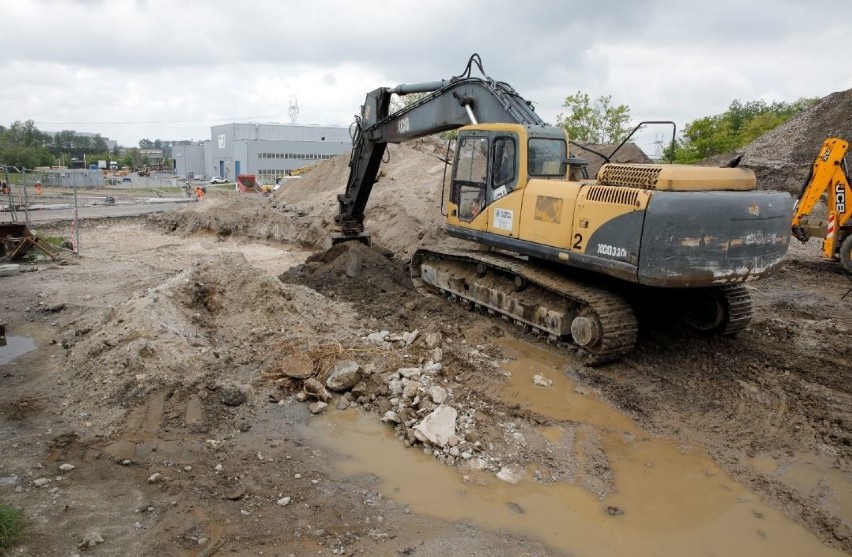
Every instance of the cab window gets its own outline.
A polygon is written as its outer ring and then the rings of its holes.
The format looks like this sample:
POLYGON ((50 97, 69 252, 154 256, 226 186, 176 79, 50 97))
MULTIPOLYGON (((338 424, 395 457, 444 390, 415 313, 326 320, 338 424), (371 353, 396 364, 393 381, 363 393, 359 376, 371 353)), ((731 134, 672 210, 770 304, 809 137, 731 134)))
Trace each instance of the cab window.
POLYGON ((515 138, 507 137, 498 137, 493 142, 494 146, 492 162, 492 201, 500 198, 512 191, 516 185, 517 175, 517 152, 515 138))
POLYGON ((567 158, 567 149, 566 143, 563 139, 549 138, 532 138, 529 140, 528 157, 528 167, 530 175, 538 176, 561 177, 564 175, 563 161, 567 158))

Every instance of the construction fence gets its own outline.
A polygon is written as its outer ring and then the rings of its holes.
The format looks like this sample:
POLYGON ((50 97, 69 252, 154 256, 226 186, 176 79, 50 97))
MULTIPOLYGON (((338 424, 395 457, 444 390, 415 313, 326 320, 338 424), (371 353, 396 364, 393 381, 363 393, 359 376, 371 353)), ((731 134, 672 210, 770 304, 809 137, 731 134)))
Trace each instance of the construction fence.
POLYGON ((66 239, 74 252, 81 253, 79 223, 81 219, 117 216, 129 216, 146 212, 141 207, 167 202, 187 201, 189 197, 186 181, 178 181, 167 173, 151 176, 105 176, 100 171, 62 170, 45 172, 27 172, 14 175, 14 183, 0 175, 0 181, 6 181, 6 186, 0 193, 0 223, 22 223, 34 230, 50 228, 52 237, 58 235, 66 239))

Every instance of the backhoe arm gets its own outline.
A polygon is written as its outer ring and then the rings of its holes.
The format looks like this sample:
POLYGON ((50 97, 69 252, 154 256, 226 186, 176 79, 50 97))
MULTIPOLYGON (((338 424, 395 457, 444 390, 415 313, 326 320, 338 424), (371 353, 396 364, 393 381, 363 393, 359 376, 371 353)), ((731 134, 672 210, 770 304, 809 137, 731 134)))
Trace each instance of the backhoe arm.
POLYGON ((363 236, 364 211, 388 143, 397 143, 458 128, 468 124, 488 122, 504 122, 537 125, 545 125, 529 104, 508 84, 492 80, 483 74, 482 78, 470 76, 471 65, 475 63, 482 70, 478 55, 474 55, 469 62, 464 75, 447 80, 377 89, 369 93, 354 126, 350 173, 345 193, 338 195, 339 212, 335 220, 341 230, 339 241, 363 236), (407 95, 414 93, 429 93, 422 98, 393 113, 389 113, 392 94, 407 95))
MULTIPOLYGON (((849 181, 844 168, 844 158, 848 149, 848 142, 837 138, 827 138, 822 146, 799 195, 792 220, 792 232, 795 237, 804 243, 810 236, 814 235, 807 225, 807 218, 823 194, 827 194, 827 201, 830 221, 835 221, 834 225, 845 224, 851 216, 849 181)), ((820 233, 825 234, 826 239, 831 239, 831 229, 820 233)))

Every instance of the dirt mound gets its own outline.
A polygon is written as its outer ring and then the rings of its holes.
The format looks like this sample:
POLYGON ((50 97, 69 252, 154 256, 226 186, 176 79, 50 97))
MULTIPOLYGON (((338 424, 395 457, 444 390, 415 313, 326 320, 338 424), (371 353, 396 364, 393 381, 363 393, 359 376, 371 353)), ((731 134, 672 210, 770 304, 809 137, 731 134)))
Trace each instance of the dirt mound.
POLYGON ((702 164, 716 165, 725 163, 738 153, 743 155, 741 166, 753 169, 757 175, 759 184, 762 188, 782 190, 797 194, 824 140, 828 137, 839 137, 846 140, 852 140, 852 89, 845 91, 833 93, 823 98, 813 107, 796 117, 761 136, 737 153, 730 153, 702 161, 702 164))
POLYGON ((348 309, 303 286, 284 284, 249 265, 241 254, 232 253, 210 257, 154 287, 136 294, 120 305, 109 309, 99 322, 90 324, 90 331, 81 331, 82 339, 72 347, 68 361, 76 379, 87 391, 92 388, 107 399, 129 401, 153 388, 171 385, 186 387, 205 381, 226 385, 247 385, 258 371, 267 367, 281 354, 275 349, 290 338, 319 338, 330 330, 330 323, 343 324, 342 328, 335 327, 335 337, 341 339, 357 334, 357 319, 348 309))

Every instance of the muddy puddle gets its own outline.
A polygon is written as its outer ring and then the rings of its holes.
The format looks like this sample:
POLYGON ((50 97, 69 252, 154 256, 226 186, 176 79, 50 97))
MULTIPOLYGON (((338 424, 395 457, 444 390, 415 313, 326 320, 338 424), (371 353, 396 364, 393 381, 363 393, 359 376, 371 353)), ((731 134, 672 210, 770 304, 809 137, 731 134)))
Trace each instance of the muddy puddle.
POLYGON ((12 362, 18 357, 35 349, 36 345, 33 339, 29 337, 8 335, 6 337, 6 345, 0 346, 0 365, 4 365, 12 362))
POLYGON ((578 389, 562 371, 560 358, 545 350, 512 340, 505 348, 517 357, 503 367, 511 376, 502 396, 516 403, 533 405, 538 412, 552 420, 536 432, 556 450, 571 451, 584 437, 598 436, 614 476, 614 490, 602 498, 574 482, 539 483, 530 472, 517 485, 504 482, 487 472, 464 476, 457 468, 445 466, 416 449, 406 449, 376 417, 356 411, 334 412, 313 422, 303 433, 342 455, 337 467, 347 475, 369 474, 378 478, 381 493, 414 512, 450 521, 467 521, 495 531, 505 530, 538 539, 558 551, 577 556, 630 555, 636 556, 729 555, 772 556, 841 555, 761 501, 758 496, 735 482, 701 451, 644 433, 630 418, 583 389, 578 389), (532 376, 541 374, 554 381, 551 387, 536 387, 532 376), (616 509, 624 514, 611 515, 608 510, 616 509))

